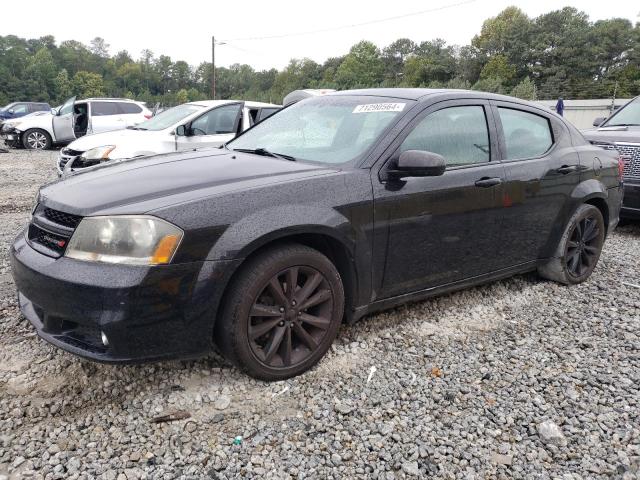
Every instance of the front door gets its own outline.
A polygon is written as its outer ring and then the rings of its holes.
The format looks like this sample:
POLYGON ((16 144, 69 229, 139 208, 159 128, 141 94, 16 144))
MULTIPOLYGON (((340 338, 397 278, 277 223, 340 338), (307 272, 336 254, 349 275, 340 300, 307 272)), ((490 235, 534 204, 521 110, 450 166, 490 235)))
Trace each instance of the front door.
POLYGON ((208 111, 190 122, 188 130, 189 135, 177 137, 176 146, 178 150, 187 150, 210 146, 218 146, 231 140, 237 135, 242 117, 243 103, 235 103, 221 106, 208 111))
POLYGON ((56 142, 68 141, 75 138, 74 129, 74 106, 76 97, 70 97, 62 106, 58 112, 53 118, 52 123, 56 142))
POLYGON ((375 297, 379 299, 448 284, 467 278, 487 273, 504 267, 497 254, 501 240, 500 215, 503 208, 502 194, 505 175, 503 166, 497 159, 497 143, 495 139, 495 126, 488 102, 475 100, 443 102, 430 107, 415 119, 408 129, 409 133, 392 147, 390 159, 379 171, 373 173, 375 229, 374 257, 383 261, 373 266, 375 297), (393 167, 401 152, 408 150, 424 150, 442 155, 448 164, 443 176, 406 178, 401 181, 386 179, 385 170, 393 167))

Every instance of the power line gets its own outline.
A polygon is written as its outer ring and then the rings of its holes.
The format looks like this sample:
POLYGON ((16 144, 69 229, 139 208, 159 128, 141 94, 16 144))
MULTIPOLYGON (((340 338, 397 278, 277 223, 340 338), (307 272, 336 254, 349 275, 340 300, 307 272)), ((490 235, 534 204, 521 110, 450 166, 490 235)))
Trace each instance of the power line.
POLYGON ((223 41, 229 42, 232 41, 251 41, 275 39, 287 38, 297 36, 303 36, 336 31, 364 26, 392 21, 404 18, 426 14, 453 8, 476 2, 478 0, 466 0, 429 9, 400 15, 373 20, 365 22, 321 29, 303 32, 298 32, 283 34, 265 36, 253 37, 235 38, 223 41))

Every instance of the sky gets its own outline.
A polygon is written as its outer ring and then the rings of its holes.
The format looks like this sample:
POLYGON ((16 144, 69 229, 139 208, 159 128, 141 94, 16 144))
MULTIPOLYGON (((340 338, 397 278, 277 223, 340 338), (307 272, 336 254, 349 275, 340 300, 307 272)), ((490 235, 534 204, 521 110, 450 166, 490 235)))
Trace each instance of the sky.
POLYGON ((14 34, 21 37, 34 38, 51 34, 59 41, 73 39, 87 44, 96 36, 103 37, 110 46, 110 54, 125 49, 136 59, 144 48, 195 65, 211 59, 211 37, 224 44, 216 45, 216 66, 228 66, 234 63, 246 63, 259 70, 275 67, 281 70, 291 58, 310 58, 320 63, 330 57, 346 54, 352 45, 363 39, 370 40, 382 48, 398 38, 406 37, 418 42, 442 37, 448 44, 466 45, 480 30, 484 20, 497 14, 509 5, 516 5, 531 17, 567 6, 573 6, 587 13, 592 21, 615 17, 627 18, 634 24, 640 20, 640 3, 628 0, 592 0, 574 1, 540 0, 523 2, 504 0, 397 0, 393 2, 367 1, 325 0, 321 2, 248 0, 234 1, 189 0, 184 2, 139 0, 109 0, 103 3, 74 0, 29 0, 29 11, 45 13, 26 17, 21 21, 3 22, 0 35, 14 34), (289 35, 283 38, 244 40, 249 38, 278 36, 289 35), (397 17, 386 21, 377 21, 397 17))

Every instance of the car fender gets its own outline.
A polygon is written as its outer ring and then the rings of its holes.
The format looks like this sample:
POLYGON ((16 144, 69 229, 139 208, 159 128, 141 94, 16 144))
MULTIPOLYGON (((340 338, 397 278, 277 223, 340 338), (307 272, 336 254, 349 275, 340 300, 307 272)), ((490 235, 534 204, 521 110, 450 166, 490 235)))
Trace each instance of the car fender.
POLYGON ((608 196, 607 188, 603 183, 596 179, 589 179, 581 182, 575 187, 571 193, 571 197, 574 201, 574 210, 581 204, 593 198, 599 198, 606 199, 608 196))
POLYGON ((220 260, 243 259, 261 247, 275 240, 294 235, 305 234, 317 234, 331 237, 344 245, 353 257, 357 232, 354 231, 348 218, 333 208, 320 206, 289 204, 261 209, 228 226, 212 247, 206 260, 220 260))
POLYGON ((16 125, 15 129, 21 133, 23 133, 28 130, 36 128, 46 131, 51 137, 55 143, 55 136, 53 130, 53 126, 52 122, 53 116, 51 115, 43 115, 41 116, 30 116, 26 117, 22 120, 16 125))

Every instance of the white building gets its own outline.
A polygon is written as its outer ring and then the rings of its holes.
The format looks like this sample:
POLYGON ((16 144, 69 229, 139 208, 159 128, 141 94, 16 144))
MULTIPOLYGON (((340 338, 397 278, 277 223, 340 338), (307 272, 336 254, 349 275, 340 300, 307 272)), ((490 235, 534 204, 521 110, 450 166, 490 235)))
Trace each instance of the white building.
MULTIPOLYGON (((583 129, 592 128, 594 120, 598 117, 608 117, 612 111, 612 99, 587 99, 585 100, 564 100, 564 117, 579 129, 583 129)), ((557 100, 539 100, 537 102, 555 111, 557 100)), ((631 99, 616 99, 614 105, 615 110, 626 104, 631 99)))

